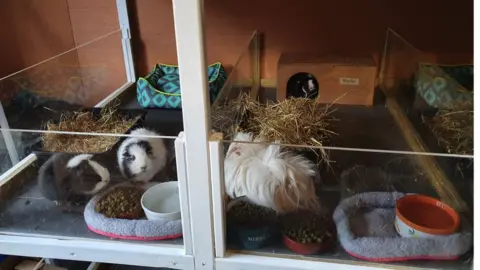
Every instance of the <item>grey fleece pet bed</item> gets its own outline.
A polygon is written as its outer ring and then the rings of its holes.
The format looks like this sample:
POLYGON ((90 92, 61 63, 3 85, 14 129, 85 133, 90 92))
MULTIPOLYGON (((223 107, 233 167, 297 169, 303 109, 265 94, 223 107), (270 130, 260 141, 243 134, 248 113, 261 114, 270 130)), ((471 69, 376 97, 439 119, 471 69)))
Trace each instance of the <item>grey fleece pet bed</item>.
POLYGON ((142 240, 146 241, 153 240, 164 240, 182 237, 182 221, 180 220, 171 221, 149 220, 145 219, 135 220, 123 219, 109 218, 95 211, 95 206, 100 199, 115 187, 93 197, 85 207, 84 216, 85 221, 88 227, 92 232, 112 238, 134 240, 142 240))
POLYGON ((388 262, 424 259, 439 260, 452 260, 457 259, 472 247, 473 236, 471 228, 463 221, 461 229, 458 233, 433 239, 419 238, 402 238, 395 230, 395 201, 406 194, 394 192, 368 192, 355 195, 342 201, 337 207, 333 216, 337 229, 338 237, 342 246, 350 255, 364 260, 388 262))

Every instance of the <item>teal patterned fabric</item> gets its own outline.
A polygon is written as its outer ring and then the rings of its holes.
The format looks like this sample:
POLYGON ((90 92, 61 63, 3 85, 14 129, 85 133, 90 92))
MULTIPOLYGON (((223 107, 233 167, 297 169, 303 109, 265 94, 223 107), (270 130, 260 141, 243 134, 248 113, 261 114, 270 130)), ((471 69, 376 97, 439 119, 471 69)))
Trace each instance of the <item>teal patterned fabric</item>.
POLYGON ((417 93, 424 99, 426 103, 435 108, 445 108, 450 106, 452 102, 465 101, 473 101, 473 94, 472 89, 465 88, 471 85, 473 89, 473 65, 455 66, 440 66, 428 64, 420 64, 414 79, 414 87, 417 93))
POLYGON ((473 65, 462 65, 460 66, 439 66, 445 73, 455 80, 467 90, 473 90, 474 78, 474 70, 473 65))
MULTIPOLYGON (((144 108, 162 108, 181 109, 181 90, 178 67, 169 65, 157 64, 153 70, 144 78, 140 77, 137 82, 137 99, 139 104, 144 108)), ((219 62, 208 67, 208 74, 210 101, 213 102, 218 95, 226 80, 226 74, 224 68, 219 62)))

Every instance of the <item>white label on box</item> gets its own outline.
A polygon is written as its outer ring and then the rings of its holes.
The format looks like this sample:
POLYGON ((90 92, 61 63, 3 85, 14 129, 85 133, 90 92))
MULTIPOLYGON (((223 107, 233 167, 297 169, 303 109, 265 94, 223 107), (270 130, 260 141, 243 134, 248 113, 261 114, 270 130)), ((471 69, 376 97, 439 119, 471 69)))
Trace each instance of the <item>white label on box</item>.
POLYGON ((339 83, 340 81, 340 85, 359 85, 359 78, 340 78, 339 83))

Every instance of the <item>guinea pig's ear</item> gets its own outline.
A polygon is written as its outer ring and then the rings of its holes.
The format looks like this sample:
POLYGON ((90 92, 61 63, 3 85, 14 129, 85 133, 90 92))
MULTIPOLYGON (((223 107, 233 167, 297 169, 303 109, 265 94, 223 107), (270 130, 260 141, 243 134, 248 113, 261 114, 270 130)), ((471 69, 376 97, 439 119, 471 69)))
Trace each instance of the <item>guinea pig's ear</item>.
POLYGON ((81 163, 88 160, 94 156, 90 154, 80 154, 73 157, 69 160, 68 160, 67 164, 67 168, 74 168, 78 167, 81 163))
POLYGON ((147 156, 152 157, 153 157, 153 149, 151 145, 148 141, 140 141, 137 143, 143 150, 144 148, 144 150, 147 155, 147 156))
POLYGON ((70 174, 77 175, 82 174, 85 167, 86 166, 88 166, 88 160, 94 155, 88 154, 81 154, 73 157, 67 162, 67 166, 66 166, 70 174))

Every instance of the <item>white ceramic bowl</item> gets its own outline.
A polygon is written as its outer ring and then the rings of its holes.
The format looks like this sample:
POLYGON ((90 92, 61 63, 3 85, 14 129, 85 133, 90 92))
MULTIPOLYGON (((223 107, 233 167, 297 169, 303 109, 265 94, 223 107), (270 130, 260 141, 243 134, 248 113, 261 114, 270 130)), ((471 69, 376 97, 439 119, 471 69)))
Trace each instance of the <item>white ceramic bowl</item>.
POLYGON ((395 221, 395 227, 400 236, 408 238, 435 238, 440 236, 442 235, 435 235, 423 232, 412 227, 403 222, 398 216, 396 216, 395 221))
POLYGON ((146 216, 148 220, 155 220, 172 221, 177 220, 181 218, 179 193, 177 181, 171 181, 158 184, 148 189, 143 195, 141 199, 141 204, 146 216))
POLYGON ((410 194, 404 196, 396 201, 396 211, 395 226, 397 231, 402 237, 415 238, 436 238, 452 234, 458 229, 460 221, 458 214, 455 210, 442 202, 434 198, 418 194, 410 194))

